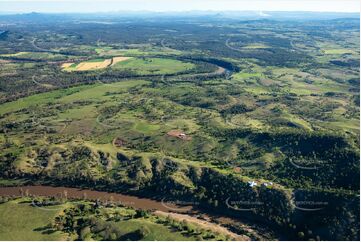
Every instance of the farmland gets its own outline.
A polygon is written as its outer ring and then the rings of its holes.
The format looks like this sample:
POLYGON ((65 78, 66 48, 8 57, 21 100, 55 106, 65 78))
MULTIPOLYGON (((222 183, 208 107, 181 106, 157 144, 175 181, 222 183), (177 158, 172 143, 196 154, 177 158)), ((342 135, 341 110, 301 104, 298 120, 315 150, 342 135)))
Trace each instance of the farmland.
MULTIPOLYGON (((166 200, 192 204, 204 217, 185 212, 174 211, 173 217, 186 220, 177 222, 169 216, 161 218, 158 211, 99 203, 83 197, 76 201, 56 199, 58 213, 36 208, 29 202, 30 196, 3 197, 4 202, 0 204, 0 213, 7 216, 0 218, 0 227, 9 227, 13 230, 0 230, 0 237, 12 240, 29 237, 41 240, 73 239, 86 240, 142 239, 147 240, 230 240, 235 233, 238 239, 267 240, 359 240, 359 97, 359 18, 299 21, 267 20, 237 20, 215 16, 205 19, 196 15, 186 22, 183 16, 165 17, 162 21, 148 17, 141 20, 136 17, 113 18, 111 25, 79 22, 69 17, 62 20, 52 17, 45 25, 31 14, 21 17, 30 19, 28 23, 20 21, 8 26, 0 39, 0 186, 35 185, 89 189, 105 192, 112 192, 152 199, 160 204, 166 200), (19 217, 34 214, 34 223, 12 221, 10 210, 19 217), (208 225, 202 230, 197 231, 191 221, 208 225), (14 230, 20 230, 19 237, 11 237, 14 230), (47 225, 50 233, 40 233, 47 225), (76 223, 80 217, 85 223, 76 223)), ((7 23, 20 16, 0 17, 0 23, 7 23)), ((35 198, 43 201, 51 198, 41 196, 35 198)))
POLYGON ((132 57, 114 57, 110 59, 95 59, 78 63, 63 63, 61 66, 64 71, 82 71, 97 70, 106 68, 114 65, 120 62, 125 61, 131 58, 132 57))
POLYGON ((112 68, 119 70, 125 69, 129 69, 141 74, 171 74, 192 69, 195 66, 189 63, 185 63, 174 60, 169 59, 153 58, 147 59, 130 59, 125 61, 119 62, 113 65, 112 68))

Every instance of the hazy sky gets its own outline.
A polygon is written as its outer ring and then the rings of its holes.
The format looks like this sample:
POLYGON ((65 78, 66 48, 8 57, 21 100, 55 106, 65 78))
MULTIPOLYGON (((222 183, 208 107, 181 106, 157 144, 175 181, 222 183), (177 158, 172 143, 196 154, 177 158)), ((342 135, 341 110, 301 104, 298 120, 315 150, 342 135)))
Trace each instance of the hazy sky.
POLYGON ((216 11, 229 10, 275 11, 316 11, 339 12, 360 12, 360 0, 0 0, 0 12, 89 12, 104 12, 128 10, 138 11, 142 10, 153 11, 178 11, 201 10, 212 10, 216 11))

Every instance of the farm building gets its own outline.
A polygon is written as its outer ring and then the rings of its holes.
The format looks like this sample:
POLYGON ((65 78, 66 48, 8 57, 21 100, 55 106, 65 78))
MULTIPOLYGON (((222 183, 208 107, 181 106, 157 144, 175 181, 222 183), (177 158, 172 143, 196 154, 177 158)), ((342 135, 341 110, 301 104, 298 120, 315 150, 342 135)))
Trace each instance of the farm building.
POLYGON ((191 137, 186 134, 182 131, 178 130, 172 130, 168 132, 167 135, 169 136, 178 138, 183 140, 187 140, 187 141, 192 139, 191 137))

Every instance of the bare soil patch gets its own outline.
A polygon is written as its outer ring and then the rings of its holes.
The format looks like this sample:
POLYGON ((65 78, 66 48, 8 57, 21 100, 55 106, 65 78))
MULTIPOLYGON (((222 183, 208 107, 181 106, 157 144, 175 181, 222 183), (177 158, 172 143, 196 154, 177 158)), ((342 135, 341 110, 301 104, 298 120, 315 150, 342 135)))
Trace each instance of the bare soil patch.
POLYGON ((91 70, 98 69, 102 69, 108 67, 111 63, 111 59, 106 59, 106 60, 98 62, 83 62, 77 65, 76 70, 81 71, 91 70))
POLYGON ((173 137, 174 137, 184 140, 188 141, 192 140, 192 137, 189 136, 182 131, 180 130, 172 130, 168 132, 167 135, 173 137))
POLYGON ((123 139, 118 137, 113 140, 113 145, 116 147, 124 147, 126 144, 127 142, 123 139))
POLYGON ((119 62, 125 61, 132 58, 133 57, 113 57, 111 66, 112 66, 119 62))
POLYGON ((70 66, 74 64, 75 63, 63 63, 61 66, 62 69, 67 68, 71 67, 70 66))
POLYGON ((238 241, 250 241, 251 239, 247 236, 243 235, 239 235, 230 231, 226 228, 220 225, 206 221, 193 217, 189 215, 183 214, 174 213, 161 211, 155 211, 154 213, 155 215, 167 217, 168 216, 173 219, 178 221, 182 221, 184 220, 191 223, 196 224, 196 225, 205 229, 209 229, 212 231, 228 235, 234 239, 238 241))

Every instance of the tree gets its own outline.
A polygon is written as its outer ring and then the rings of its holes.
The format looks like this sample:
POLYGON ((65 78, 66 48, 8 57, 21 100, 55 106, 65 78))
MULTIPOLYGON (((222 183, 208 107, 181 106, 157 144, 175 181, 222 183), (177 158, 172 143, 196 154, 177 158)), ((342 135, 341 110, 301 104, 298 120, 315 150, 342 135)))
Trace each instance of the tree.
POLYGON ((149 215, 149 213, 147 211, 143 210, 137 210, 135 215, 134 218, 140 218, 145 217, 146 219, 149 215))

